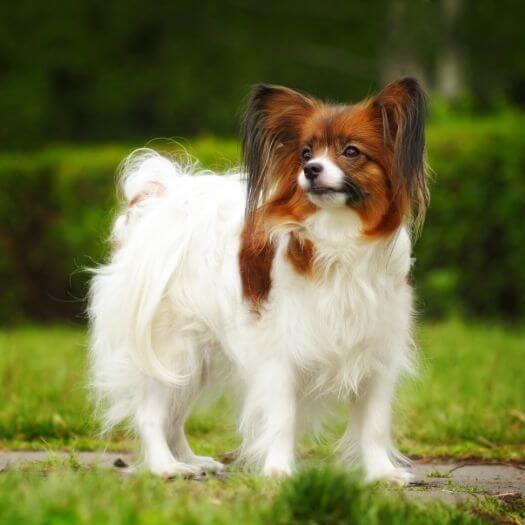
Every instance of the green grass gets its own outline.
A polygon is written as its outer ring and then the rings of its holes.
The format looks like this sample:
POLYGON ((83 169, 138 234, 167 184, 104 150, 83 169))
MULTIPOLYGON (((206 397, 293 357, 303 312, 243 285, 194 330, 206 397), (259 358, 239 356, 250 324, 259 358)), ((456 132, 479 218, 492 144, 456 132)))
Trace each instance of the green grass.
POLYGON ((436 469, 427 473, 427 477, 432 478, 450 478, 450 474, 447 472, 441 471, 437 469, 436 469))
MULTIPOLYGON (((49 524, 139 524, 183 523, 188 524, 260 524, 287 525, 300 524, 405 525, 448 524, 462 525, 484 523, 478 516, 480 506, 455 509, 439 503, 416 504, 407 500, 400 490, 389 490, 380 486, 364 487, 355 475, 328 468, 304 471, 284 482, 266 481, 237 472, 227 480, 212 479, 206 482, 176 480, 169 482, 143 474, 125 477, 118 473, 105 471, 99 468, 76 467, 69 462, 55 461, 7 472, 0 476, 0 524, 32 525, 49 524)), ((493 504, 489 514, 494 515, 501 511, 493 504)))
MULTIPOLYGON (((521 377, 525 355, 525 330, 494 326, 471 325, 449 320, 445 323, 424 325, 420 330, 420 374, 418 378, 406 380, 400 392, 396 421, 396 439, 402 451, 412 456, 447 456, 459 458, 525 459, 525 422, 515 415, 525 412, 525 393, 521 377)), ((129 440, 123 432, 115 432, 110 440, 97 438, 97 424, 93 417, 86 386, 86 336, 81 328, 58 326, 45 328, 33 327, 0 330, 0 398, 6 401, 0 405, 0 448, 24 448, 29 449, 60 448, 74 451, 79 450, 108 448, 114 450, 130 448, 129 440)), ((235 420, 222 417, 229 407, 223 400, 220 406, 201 411, 191 418, 188 429, 193 445, 202 453, 216 455, 236 447, 235 420)), ((332 449, 333 440, 327 439, 317 443, 302 443, 302 453, 310 457, 326 457, 332 449)), ((333 425, 330 435, 337 434, 344 423, 342 419, 333 425)))
POLYGON ((500 326, 487 326, 450 321, 446 323, 424 325, 419 334, 421 373, 418 380, 405 383, 400 396, 397 428, 402 449, 409 454, 423 456, 479 457, 484 458, 525 459, 525 423, 514 415, 525 412, 525 390, 523 386, 523 378, 525 358, 525 330, 500 326))

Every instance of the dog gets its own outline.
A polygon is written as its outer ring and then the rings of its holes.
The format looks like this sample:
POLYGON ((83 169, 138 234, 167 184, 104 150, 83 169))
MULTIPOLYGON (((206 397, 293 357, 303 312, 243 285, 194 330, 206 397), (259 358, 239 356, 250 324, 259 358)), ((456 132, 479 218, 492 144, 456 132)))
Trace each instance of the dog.
POLYGON ((142 446, 143 463, 152 473, 166 477, 198 475, 222 470, 223 465, 214 459, 195 455, 185 438, 184 423, 196 399, 204 389, 231 386, 241 403, 239 422, 241 436, 240 459, 268 476, 288 476, 295 470, 295 442, 305 432, 317 430, 338 402, 347 405, 351 417, 338 447, 344 462, 361 465, 367 480, 388 480, 405 485, 411 478, 392 442, 391 431, 391 406, 399 376, 413 368, 413 294, 408 278, 411 267, 411 240, 421 226, 429 198, 424 155, 425 94, 416 80, 405 77, 386 86, 379 94, 355 105, 328 104, 286 87, 259 84, 251 91, 242 125, 243 171, 220 175, 199 171, 195 164, 174 160, 146 149, 134 153, 124 162, 120 184, 124 203, 111 234, 113 252, 109 262, 95 270, 90 291, 89 313, 91 326, 90 352, 92 385, 103 407, 106 430, 122 420, 129 420, 142 446))

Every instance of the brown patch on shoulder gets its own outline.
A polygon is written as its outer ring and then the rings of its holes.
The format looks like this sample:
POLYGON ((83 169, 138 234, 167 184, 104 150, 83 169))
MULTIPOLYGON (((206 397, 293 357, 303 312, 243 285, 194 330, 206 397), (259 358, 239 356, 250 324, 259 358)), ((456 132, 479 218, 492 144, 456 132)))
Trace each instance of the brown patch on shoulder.
POLYGON ((311 275, 313 270, 314 246, 312 242, 308 239, 302 239, 297 234, 292 232, 289 241, 287 249, 287 257, 289 261, 298 273, 305 275, 311 275))
POLYGON ((268 297, 271 287, 271 272, 275 251, 275 246, 270 240, 265 232, 252 228, 253 225, 250 220, 245 226, 241 235, 241 243, 239 255, 239 264, 242 287, 243 298, 251 302, 254 311, 258 312, 261 305, 268 297))

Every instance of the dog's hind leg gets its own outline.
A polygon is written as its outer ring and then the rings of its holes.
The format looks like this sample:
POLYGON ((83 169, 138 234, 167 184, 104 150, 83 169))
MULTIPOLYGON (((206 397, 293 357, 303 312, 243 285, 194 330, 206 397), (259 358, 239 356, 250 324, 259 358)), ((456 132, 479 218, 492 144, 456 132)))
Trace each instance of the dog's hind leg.
POLYGON ((223 469, 223 465, 211 458, 198 456, 194 454, 185 436, 184 424, 194 402, 205 385, 210 372, 209 351, 207 345, 198 340, 201 332, 183 331, 188 324, 185 318, 172 323, 164 310, 163 317, 159 316, 154 344, 159 356, 167 365, 170 372, 182 379, 179 384, 168 384, 157 381, 150 380, 144 404, 137 410, 137 426, 144 448, 144 458, 151 471, 167 477, 182 475, 200 475, 207 471, 216 472, 223 469))
POLYGON ((172 396, 169 427, 169 443, 170 449, 175 457, 180 461, 198 467, 204 471, 211 472, 219 472, 224 469, 224 465, 210 457, 196 455, 191 448, 187 440, 184 427, 186 418, 190 410, 197 393, 194 388, 185 390, 186 391, 175 390, 172 396))
POLYGON ((137 407, 134 420, 136 429, 141 441, 145 465, 153 473, 168 478, 179 476, 189 477, 201 475, 203 470, 197 465, 190 464, 176 458, 170 449, 168 442, 168 434, 172 389, 153 379, 147 379, 144 386, 141 401, 137 407))

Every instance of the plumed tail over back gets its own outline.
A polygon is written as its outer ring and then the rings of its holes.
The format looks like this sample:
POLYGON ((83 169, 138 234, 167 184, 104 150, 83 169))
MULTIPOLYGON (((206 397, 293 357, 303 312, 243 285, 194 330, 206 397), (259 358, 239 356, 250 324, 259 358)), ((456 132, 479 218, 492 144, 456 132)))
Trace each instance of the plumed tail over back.
MULTIPOLYGON (((130 414, 119 385, 129 384, 129 376, 139 370, 151 377, 173 385, 184 385, 188 379, 184 373, 176 374, 164 364, 154 339, 155 325, 159 320, 169 282, 185 256, 189 243, 189 233, 174 224, 168 235, 159 225, 178 217, 162 218, 170 212, 170 207, 162 205, 170 192, 176 192, 184 177, 192 173, 196 166, 192 163, 180 164, 149 150, 138 150, 122 163, 119 191, 123 201, 122 210, 115 222, 111 237, 114 251, 108 263, 94 270, 90 291, 88 314, 91 322, 91 359, 93 387, 101 399, 108 401, 110 408, 106 418, 109 427, 130 414)), ((130 407, 135 403, 129 399, 130 407)))
POLYGON ((148 148, 142 148, 134 151, 122 162, 119 168, 119 178, 117 186, 117 192, 121 205, 122 211, 115 221, 110 240, 114 248, 119 248, 127 239, 137 221, 145 212, 150 205, 154 205, 157 198, 162 197, 177 186, 177 178, 182 175, 190 175, 197 171, 197 164, 189 157, 184 158, 183 162, 170 159, 148 148))

